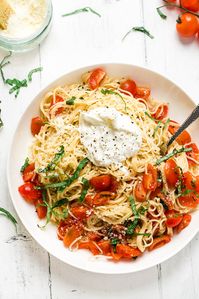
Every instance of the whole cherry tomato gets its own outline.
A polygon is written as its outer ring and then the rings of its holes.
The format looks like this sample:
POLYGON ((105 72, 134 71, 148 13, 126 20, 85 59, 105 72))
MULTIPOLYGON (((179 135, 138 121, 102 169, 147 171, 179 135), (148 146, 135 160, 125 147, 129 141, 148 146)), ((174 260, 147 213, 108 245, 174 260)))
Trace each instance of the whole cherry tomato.
POLYGON ((196 12, 199 10, 199 0, 181 0, 181 6, 191 11, 196 12))
POLYGON ((185 13, 180 16, 179 20, 176 25, 176 29, 178 33, 181 37, 192 37, 197 33, 199 29, 199 25, 198 18, 192 14, 190 13, 185 13))

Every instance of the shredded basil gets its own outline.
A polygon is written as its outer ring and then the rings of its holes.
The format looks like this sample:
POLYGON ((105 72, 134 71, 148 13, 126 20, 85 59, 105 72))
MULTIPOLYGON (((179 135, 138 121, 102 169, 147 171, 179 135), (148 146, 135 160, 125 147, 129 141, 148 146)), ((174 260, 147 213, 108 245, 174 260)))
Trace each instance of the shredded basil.
POLYGON ((0 63, 0 71, 1 77, 4 83, 5 83, 6 80, 5 79, 4 72, 3 74, 3 69, 6 65, 10 64, 10 61, 6 61, 10 56, 11 58, 12 53, 10 50, 9 54, 4 57, 0 63))
POLYGON ((32 78, 33 74, 37 72, 40 72, 44 69, 41 67, 37 67, 39 68, 36 68, 32 70, 28 73, 28 81, 31 82, 32 82, 32 78))
POLYGON ((89 187, 89 181, 87 179, 83 178, 82 179, 83 187, 79 200, 79 202, 83 202, 88 191, 89 187))
POLYGON ((153 137, 155 137, 155 135, 158 130, 161 126, 162 125, 162 121, 159 121, 157 125, 154 130, 154 132, 152 136, 153 137))
POLYGON ((60 149, 55 155, 51 162, 43 169, 39 169, 38 172, 41 173, 45 173, 49 171, 54 170, 57 164, 62 158, 63 157, 65 152, 63 144, 62 146, 61 144, 60 149))
POLYGON ((23 173, 25 169, 29 164, 29 159, 28 156, 25 160, 25 161, 20 170, 21 173, 23 173))
POLYGON ((146 111, 145 110, 145 115, 147 115, 151 120, 155 121, 155 119, 146 111))
POLYGON ((122 39, 122 41, 124 41, 128 35, 132 32, 136 32, 135 31, 143 33, 149 37, 149 38, 154 39, 154 36, 150 34, 150 32, 142 26, 140 27, 132 27, 125 35, 122 39))
POLYGON ((133 233, 133 235, 138 236, 145 236, 150 237, 152 235, 149 233, 133 233))
POLYGON ((72 96, 72 98, 66 101, 66 104, 69 105, 74 105, 74 100, 75 102, 76 98, 75 96, 72 96))
POLYGON ((156 166, 161 164, 163 162, 180 153, 184 152, 188 152, 192 151, 192 148, 185 148, 183 147, 179 149, 180 150, 175 149, 170 153, 164 156, 157 160, 155 164, 156 166))
POLYGON ((9 94, 15 93, 15 97, 16 99, 22 87, 27 87, 28 85, 28 83, 26 79, 22 80, 19 80, 15 78, 13 79, 6 79, 5 83, 11 86, 10 91, 9 89, 9 94))
POLYGON ((125 111, 127 107, 126 108, 126 103, 124 99, 119 93, 109 89, 102 89, 101 92, 103 95, 112 94, 119 96, 124 103, 125 107, 125 111))
POLYGON ((160 7, 156 8, 156 9, 160 17, 165 20, 166 18, 167 20, 167 16, 162 12, 160 8, 162 7, 160 7))
POLYGON ((187 195, 191 193, 195 193, 194 190, 186 189, 186 190, 178 194, 177 197, 178 199, 178 197, 182 197, 187 195))
POLYGON ((5 209, 1 207, 0 208, 0 215, 3 215, 12 222, 15 226, 16 227, 17 222, 13 215, 8 211, 5 209))
POLYGON ((129 198, 129 199, 131 206, 132 211, 134 215, 134 219, 131 224, 127 227, 127 229, 126 233, 130 235, 132 235, 133 234, 136 227, 138 223, 139 217, 138 211, 137 211, 134 199, 131 195, 129 198))
POLYGON ((70 16, 73 15, 81 13, 85 13, 89 12, 94 14, 98 16, 99 17, 101 17, 101 15, 90 7, 83 7, 85 8, 81 8, 76 10, 69 13, 63 14, 62 17, 70 16))
POLYGON ((71 185, 73 181, 74 181, 78 178, 81 171, 86 165, 89 161, 89 159, 88 158, 84 158, 79 164, 76 169, 73 175, 66 180, 62 182, 54 183, 45 185, 44 187, 45 189, 52 188, 58 188, 60 192, 61 191, 62 191, 67 187, 71 185))

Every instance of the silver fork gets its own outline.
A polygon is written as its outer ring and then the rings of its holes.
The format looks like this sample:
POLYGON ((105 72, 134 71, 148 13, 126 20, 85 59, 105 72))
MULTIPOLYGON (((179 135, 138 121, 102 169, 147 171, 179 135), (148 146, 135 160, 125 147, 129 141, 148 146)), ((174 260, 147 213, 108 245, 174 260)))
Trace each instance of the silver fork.
POLYGON ((191 114, 188 117, 184 122, 174 134, 170 139, 168 143, 167 142, 167 147, 170 146, 177 137, 191 124, 198 118, 199 118, 199 104, 198 104, 191 114))

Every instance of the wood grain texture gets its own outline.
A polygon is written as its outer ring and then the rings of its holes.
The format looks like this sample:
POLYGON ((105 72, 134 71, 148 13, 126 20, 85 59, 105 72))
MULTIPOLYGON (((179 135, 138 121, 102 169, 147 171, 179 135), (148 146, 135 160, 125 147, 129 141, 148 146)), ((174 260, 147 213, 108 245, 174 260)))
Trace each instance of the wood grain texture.
MULTIPOLYGON (((34 95, 44 86, 61 74, 80 66, 105 62, 125 62, 149 67, 169 77, 184 88, 198 102, 199 61, 198 57, 199 43, 195 41, 185 45, 177 36, 175 30, 176 12, 167 10, 168 17, 166 21, 161 20, 156 11, 156 7, 161 4, 162 0, 78 0, 74 1, 54 0, 54 17, 53 26, 50 34, 40 47, 29 53, 15 55, 11 58, 12 64, 5 69, 6 77, 24 78, 30 69, 41 65, 45 68, 41 75, 37 74, 29 88, 22 90, 18 98, 8 95, 8 89, 1 84, 0 94, 2 101, 1 107, 5 126, 0 133, 0 142, 1 146, 0 155, 0 188, 1 192, 0 205, 14 212, 8 193, 6 178, 6 161, 9 147, 14 129, 22 113, 34 95), (91 6, 102 15, 101 19, 91 14, 84 14, 63 18, 62 14, 85 6, 91 6), (140 33, 132 33, 122 43, 122 38, 132 26, 144 26, 155 36, 154 41, 140 33)), ((183 250, 179 254, 163 264, 143 272, 130 275, 116 276, 93 274, 78 270, 64 264, 48 254, 30 237, 18 218, 18 236, 13 227, 4 217, 0 217, 0 257, 1 262, 0 281, 0 299, 25 299, 46 298, 50 299, 75 298, 87 299, 94 298, 130 298, 143 299, 147 297, 155 299, 165 299, 169 298, 182 299, 199 299, 199 266, 198 253, 199 243, 198 236, 183 250)), ((1 50, 0 59, 6 54, 1 50)))

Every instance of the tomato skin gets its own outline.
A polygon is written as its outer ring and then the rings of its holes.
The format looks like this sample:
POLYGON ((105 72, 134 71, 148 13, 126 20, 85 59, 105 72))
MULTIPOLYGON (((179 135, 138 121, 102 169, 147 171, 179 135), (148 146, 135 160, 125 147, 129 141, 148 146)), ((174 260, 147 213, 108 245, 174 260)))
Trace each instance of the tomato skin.
POLYGON ((171 237, 168 235, 163 235, 163 236, 155 238, 154 238, 153 242, 148 248, 149 251, 151 251, 155 249, 159 248, 163 246, 169 242, 171 241, 171 237))
POLYGON ((103 255, 110 255, 111 251, 111 247, 110 242, 109 240, 102 240, 98 242, 97 243, 98 247, 99 246, 103 253, 103 255))
POLYGON ((182 7, 183 7, 191 11, 196 12, 199 10, 199 1, 197 0, 181 0, 181 3, 182 7))
POLYGON ((62 240, 63 240, 63 239, 69 228, 73 227, 71 226, 77 226, 77 228, 80 224, 76 219, 70 216, 69 216, 64 220, 60 221, 59 225, 57 229, 57 234, 59 239, 62 240))
POLYGON ((64 242, 65 247, 69 247, 72 243, 76 239, 82 235, 83 229, 80 227, 78 227, 74 225, 75 226, 70 227, 67 231, 63 239, 63 244, 64 242))
POLYGON ((172 228, 177 226, 178 225, 179 225, 183 218, 184 217, 173 210, 168 210, 170 211, 166 211, 165 214, 167 218, 167 219, 166 223, 167 227, 172 227, 172 228))
POLYGON ((47 207, 45 206, 40 205, 43 204, 43 200, 42 199, 38 199, 35 204, 36 208, 37 216, 38 214, 39 219, 42 219, 46 217, 47 211, 47 207))
POLYGON ((95 232, 91 231, 87 233, 87 236, 89 241, 97 241, 101 240, 102 237, 98 234, 95 232))
POLYGON ((32 117, 31 124, 31 132, 33 136, 34 136, 38 134, 39 134, 40 131, 42 126, 44 125, 44 122, 42 118, 38 116, 33 118, 32 117))
POLYGON ((195 184, 196 188, 196 192, 198 192, 199 194, 199 176, 195 176, 197 177, 194 179, 196 179, 195 184))
POLYGON ((179 35, 182 37, 188 38, 193 36, 198 32, 199 26, 198 20, 196 16, 195 16, 190 13, 185 13, 180 16, 181 22, 176 24, 176 29, 179 35))
POLYGON ((102 69, 100 68, 98 68, 92 71, 90 76, 88 80, 88 84, 90 89, 93 90, 94 90, 99 87, 101 82, 104 78, 106 76, 106 72, 102 69))
POLYGON ((158 195, 159 198, 165 203, 169 210, 172 210, 174 207, 172 200, 168 197, 170 196, 165 196, 163 193, 159 192, 158 195))
POLYGON ((23 179, 24 182, 28 182, 32 180, 35 175, 35 171, 34 173, 35 168, 35 164, 33 163, 32 163, 28 165, 24 170, 22 175, 23 179))
POLYGON ((81 220, 83 220, 87 218, 88 218, 91 213, 91 210, 86 207, 83 205, 78 205, 71 207, 71 209, 70 209, 73 215, 77 218, 81 220))
POLYGON ((190 224, 192 218, 190 214, 187 214, 183 215, 183 218, 179 225, 176 227, 176 232, 179 233, 190 224))
POLYGON ((21 185, 18 189, 18 190, 21 195, 28 203, 33 204, 35 203, 35 201, 42 198, 42 194, 40 190, 35 189, 35 185, 30 182, 26 182, 25 184, 21 185))
POLYGON ((110 188, 111 184, 111 176, 109 175, 99 175, 101 176, 97 176, 90 179, 90 182, 91 186, 95 188, 95 190, 104 191, 108 190, 110 188))
POLYGON ((142 202, 144 202, 146 199, 146 193, 147 193, 143 185, 143 182, 139 182, 141 181, 137 182, 136 186, 135 187, 134 193, 137 201, 142 202))
POLYGON ((158 185, 157 179, 158 177, 157 169, 153 166, 150 164, 148 164, 147 169, 147 173, 144 174, 143 179, 143 185, 146 190, 155 191, 158 185))
POLYGON ((183 179, 182 177, 183 183, 183 184, 185 187, 185 189, 194 190, 195 188, 195 179, 191 173, 189 172, 187 172, 183 174, 183 179))
POLYGON ((146 99, 146 101, 149 97, 151 93, 151 92, 150 88, 144 87, 137 87, 136 90, 136 94, 134 96, 135 98, 139 98, 146 99))
MULTIPOLYGON (((61 96, 57 95, 55 97, 55 101, 53 97, 51 103, 50 107, 53 107, 56 103, 63 102, 64 102, 64 100, 61 96)), ((56 110, 55 115, 56 117, 57 115, 62 113, 64 109, 63 107, 60 107, 56 110)))
MULTIPOLYGON (((180 145, 184 145, 191 142, 191 137, 189 133, 185 130, 176 138, 176 140, 180 145)), ((169 128, 168 129, 171 134, 174 135, 178 129, 180 125, 177 122, 173 121, 171 122, 175 124, 173 125, 169 125, 169 128)))
POLYGON ((130 246, 123 244, 117 244, 116 247, 116 253, 120 255, 121 255, 122 259, 123 258, 131 259, 133 257, 137 257, 141 255, 142 254, 140 250, 137 248, 133 248, 130 246))
POLYGON ((165 119, 167 117, 168 113, 168 105, 166 104, 160 104, 155 113, 152 114, 152 117, 159 121, 165 119))
POLYGON ((120 89, 123 89, 121 90, 126 91, 130 93, 134 96, 136 95, 137 90, 137 86, 134 80, 129 79, 125 81, 120 84, 120 89))
POLYGON ((93 255, 97 255, 101 254, 100 250, 99 249, 95 244, 95 242, 91 241, 87 241, 89 242, 80 242, 79 246, 78 244, 78 249, 86 249, 91 251, 93 255))
POLYGON ((171 187, 175 187, 180 175, 180 172, 175 161, 172 158, 168 159, 165 163, 164 167, 164 171, 168 185, 171 187))
POLYGON ((192 151, 188 152, 186 152, 187 157, 189 165, 192 166, 196 165, 196 163, 190 159, 188 158, 193 158, 194 160, 199 161, 199 150, 196 144, 195 143, 191 143, 191 144, 184 146, 187 148, 192 148, 192 151))
POLYGON ((184 196, 179 197, 178 199, 181 205, 187 207, 191 209, 195 209, 197 206, 199 202, 199 199, 192 193, 189 194, 184 196))
POLYGON ((95 206, 99 206, 104 205, 108 203, 111 198, 112 200, 115 196, 115 194, 111 192, 107 191, 102 191, 104 192, 100 192, 95 195, 92 200, 92 204, 90 205, 95 206))

